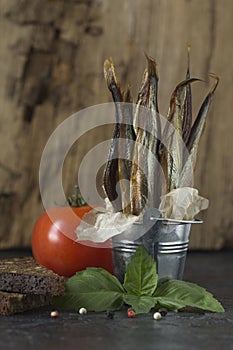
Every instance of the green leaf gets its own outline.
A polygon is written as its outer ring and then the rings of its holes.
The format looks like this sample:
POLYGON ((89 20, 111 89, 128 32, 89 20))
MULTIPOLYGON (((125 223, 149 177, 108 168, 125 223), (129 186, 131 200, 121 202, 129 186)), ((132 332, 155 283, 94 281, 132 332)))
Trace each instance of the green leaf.
POLYGON ((129 305, 133 308, 136 314, 142 313, 146 313, 150 312, 151 308, 153 308, 157 302, 156 298, 149 296, 138 296, 127 294, 125 295, 124 296, 124 302, 129 305))
POLYGON ((168 281, 161 284, 156 290, 153 296, 156 297, 160 305, 172 310, 176 311, 184 307, 189 306, 198 308, 209 311, 216 312, 224 312, 224 309, 220 303, 214 298, 212 294, 208 292, 203 288, 195 284, 187 282, 173 280, 175 281, 168 281))
POLYGON ((74 276, 69 279, 66 284, 66 291, 65 296, 57 298, 53 301, 56 305, 66 309, 75 309, 77 310, 81 307, 85 307, 89 311, 94 311, 99 312, 104 311, 109 309, 114 310, 120 309, 123 304, 123 297, 124 289, 120 282, 113 276, 105 270, 98 268, 89 268, 85 270, 80 272, 79 272, 74 276))
POLYGON ((144 295, 148 296, 152 296, 156 288, 157 284, 158 276, 156 272, 156 263, 144 247, 145 246, 140 245, 134 254, 131 258, 131 261, 128 263, 124 280, 124 287, 127 293, 138 296, 144 295))
POLYGON ((84 307, 90 311, 102 312, 109 309, 114 310, 120 309, 124 302, 132 307, 136 313, 148 313, 153 308, 166 307, 167 309, 177 311, 182 308, 187 307, 196 308, 216 312, 224 312, 222 305, 208 292, 203 288, 195 284, 187 282, 163 279, 158 280, 158 276, 156 272, 156 264, 144 247, 140 246, 132 257, 130 262, 127 266, 127 269, 123 287, 118 279, 106 271, 100 268, 89 268, 83 271, 79 272, 68 280, 66 284, 66 291, 65 296, 54 298, 54 305, 69 309, 77 309, 84 307))

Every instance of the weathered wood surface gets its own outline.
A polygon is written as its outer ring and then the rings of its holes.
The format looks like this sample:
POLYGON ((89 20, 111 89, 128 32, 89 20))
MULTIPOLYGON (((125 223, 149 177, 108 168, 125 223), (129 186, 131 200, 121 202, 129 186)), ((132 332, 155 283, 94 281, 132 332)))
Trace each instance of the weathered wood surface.
MULTIPOLYGON (((210 209, 201 215, 205 222, 202 227, 194 228, 191 239, 191 248, 220 248, 233 246, 232 225, 232 114, 231 110, 233 69, 232 62, 233 51, 232 40, 232 18, 233 4, 231 0, 175 0, 144 0, 113 1, 95 0, 82 1, 48 0, 1 0, 0 5, 0 29, 1 33, 0 48, 0 108, 0 247, 29 246, 33 222, 42 210, 38 182, 38 171, 41 154, 48 138, 58 124, 73 113, 85 107, 111 100, 103 79, 102 65, 105 58, 112 56, 123 86, 130 81, 136 94, 145 65, 144 50, 157 59, 160 78, 160 111, 164 116, 167 111, 170 95, 177 82, 183 79, 186 67, 186 46, 188 42, 191 46, 191 63, 192 75, 208 79, 208 72, 214 72, 220 76, 221 81, 209 114, 206 129, 201 142, 195 178, 195 185, 202 195, 210 199, 210 209)), ((65 163, 64 172, 64 187, 67 192, 71 191, 76 179, 78 165, 84 154, 103 138, 109 138, 112 130, 108 129, 94 134, 90 133, 73 148, 65 163)), ((193 87, 195 112, 206 93, 208 86, 193 87)))

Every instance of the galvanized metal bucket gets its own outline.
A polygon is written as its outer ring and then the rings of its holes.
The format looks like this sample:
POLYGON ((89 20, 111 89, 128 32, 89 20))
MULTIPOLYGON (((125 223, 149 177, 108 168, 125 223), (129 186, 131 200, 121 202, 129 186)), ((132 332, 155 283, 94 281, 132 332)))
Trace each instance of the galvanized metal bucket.
POLYGON ((113 245, 114 267, 114 274, 122 283, 127 265, 130 260, 132 255, 137 249, 139 245, 143 245, 157 263, 157 271, 159 278, 177 279, 181 280, 183 277, 191 227, 192 224, 199 224, 203 222, 199 220, 188 221, 184 220, 162 219, 158 210, 153 207, 145 212, 142 223, 134 223, 128 230, 112 239, 113 245), (131 239, 133 236, 134 240, 131 239))

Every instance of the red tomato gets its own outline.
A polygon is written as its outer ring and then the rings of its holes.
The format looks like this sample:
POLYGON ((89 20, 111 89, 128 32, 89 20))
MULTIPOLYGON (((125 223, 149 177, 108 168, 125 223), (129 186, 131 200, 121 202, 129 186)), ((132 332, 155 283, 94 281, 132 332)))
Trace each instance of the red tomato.
POLYGON ((76 239, 75 230, 79 224, 83 215, 93 208, 86 206, 84 207, 57 207, 51 208, 48 212, 44 212, 37 220, 34 227, 32 237, 32 250, 35 260, 40 264, 52 270, 56 273, 63 276, 69 277, 73 275, 78 271, 82 270, 88 267, 101 267, 113 274, 113 267, 112 250, 104 245, 99 243, 98 248, 85 245, 74 241, 76 239))

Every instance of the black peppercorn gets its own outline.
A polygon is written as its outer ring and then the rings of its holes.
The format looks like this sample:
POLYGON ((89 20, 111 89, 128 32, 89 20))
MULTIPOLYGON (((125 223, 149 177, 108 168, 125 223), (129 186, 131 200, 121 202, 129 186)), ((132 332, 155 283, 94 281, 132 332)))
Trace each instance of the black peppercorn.
POLYGON ((164 315, 165 317, 168 311, 166 308, 160 308, 158 311, 161 315, 162 316, 164 317, 164 315))
POLYGON ((107 318, 109 319, 113 319, 114 317, 114 312, 109 310, 107 310, 106 313, 107 318))

